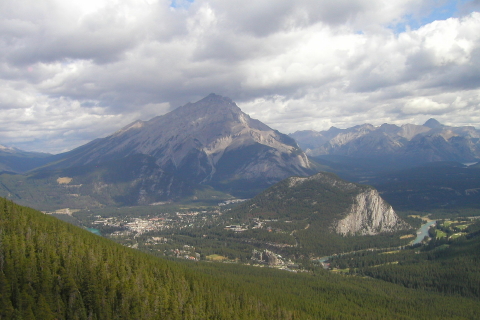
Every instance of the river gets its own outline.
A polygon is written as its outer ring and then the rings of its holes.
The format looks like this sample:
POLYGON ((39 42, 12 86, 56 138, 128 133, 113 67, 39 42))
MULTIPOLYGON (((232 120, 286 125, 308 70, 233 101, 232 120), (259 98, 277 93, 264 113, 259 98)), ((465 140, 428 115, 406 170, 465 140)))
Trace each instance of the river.
MULTIPOLYGON (((421 226, 417 231, 417 238, 410 244, 417 244, 421 242, 424 238, 425 236, 429 236, 428 233, 429 228, 437 222, 433 220, 429 221, 421 226)), ((322 257, 317 260, 319 262, 324 263, 334 256, 339 256, 351 254, 355 252, 356 251, 351 252, 339 254, 335 254, 330 256, 326 256, 322 257)), ((398 247, 390 248, 382 248, 366 249, 357 251, 357 252, 364 251, 373 251, 389 249, 403 249, 403 245, 398 247)))
POLYGON ((435 220, 431 221, 430 221, 422 225, 417 231, 417 238, 411 243, 413 244, 417 244, 421 242, 424 238, 425 236, 429 236, 428 233, 429 228, 433 225, 437 223, 436 222, 435 220))

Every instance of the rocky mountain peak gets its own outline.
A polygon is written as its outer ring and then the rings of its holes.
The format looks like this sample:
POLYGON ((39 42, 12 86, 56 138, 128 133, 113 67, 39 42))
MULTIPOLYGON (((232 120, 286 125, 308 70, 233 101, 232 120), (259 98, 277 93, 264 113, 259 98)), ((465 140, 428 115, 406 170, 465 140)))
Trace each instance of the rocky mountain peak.
POLYGON ((433 129, 437 128, 441 128, 445 126, 444 125, 440 123, 440 122, 433 118, 430 118, 430 119, 426 121, 423 125, 423 126, 428 127, 433 129))
MULTIPOLYGON (((95 140, 88 144, 59 156, 61 160, 52 164, 52 168, 67 168, 94 164, 98 165, 109 161, 130 158, 149 162, 152 169, 156 165, 155 173, 149 173, 156 189, 168 181, 168 186, 173 181, 182 181, 183 185, 216 183, 221 188, 241 180, 243 185, 256 181, 254 186, 263 188, 289 176, 296 175, 304 176, 313 173, 309 161, 293 139, 248 116, 230 99, 213 93, 198 101, 179 107, 164 115, 156 117, 148 121, 137 121, 105 138, 95 140), (156 179, 160 174, 163 178, 156 179)), ((145 164, 137 164, 142 169, 145 164)), ((140 182, 142 177, 137 177, 140 182)))
POLYGON ((207 115, 213 115, 219 112, 232 112, 237 114, 242 113, 241 109, 229 98, 212 93, 211 94, 200 100, 194 103, 189 103, 176 109, 171 112, 176 113, 182 113, 186 112, 203 113, 207 115))

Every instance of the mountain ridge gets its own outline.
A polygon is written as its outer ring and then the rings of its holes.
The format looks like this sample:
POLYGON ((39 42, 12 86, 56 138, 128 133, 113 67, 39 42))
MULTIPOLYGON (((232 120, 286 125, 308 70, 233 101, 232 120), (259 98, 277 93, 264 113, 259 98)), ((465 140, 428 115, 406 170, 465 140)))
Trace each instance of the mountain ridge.
POLYGON ((250 145, 258 143, 272 147, 283 153, 298 152, 296 168, 298 172, 302 171, 301 167, 310 168, 308 160, 298 148, 295 141, 245 114, 231 99, 211 94, 205 98, 195 103, 189 103, 170 112, 165 115, 155 117, 148 121, 136 121, 105 138, 95 140, 62 156, 62 160, 53 167, 67 167, 92 163, 99 163, 114 157, 123 157, 139 153, 155 157, 159 166, 166 165, 170 160, 175 167, 180 166, 182 161, 192 149, 197 149, 205 154, 207 163, 205 170, 209 171, 210 176, 215 173, 215 166, 227 148, 235 150, 243 145, 250 145), (179 143, 188 146, 179 148, 179 143), (172 146, 172 141, 179 142, 172 146))
POLYGON ((47 153, 25 151, 17 148, 8 146, 0 145, 0 172, 4 171, 5 172, 21 173, 26 172, 30 170, 45 164, 51 161, 52 155, 47 153))
POLYGON ((433 118, 426 121, 423 125, 405 124, 401 126, 386 124, 376 127, 369 124, 360 125, 345 129, 331 128, 326 131, 300 131, 290 134, 300 145, 307 155, 314 157, 331 156, 346 156, 354 158, 375 158, 381 160, 395 161, 399 163, 406 162, 417 164, 438 161, 474 161, 480 159, 480 131, 471 126, 457 127, 445 126, 433 118))

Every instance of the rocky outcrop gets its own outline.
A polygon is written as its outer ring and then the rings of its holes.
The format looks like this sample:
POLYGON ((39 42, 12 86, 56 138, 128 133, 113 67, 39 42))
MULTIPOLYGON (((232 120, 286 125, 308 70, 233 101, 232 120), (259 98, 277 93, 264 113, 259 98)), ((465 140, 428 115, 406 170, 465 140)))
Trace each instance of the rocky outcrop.
POLYGON ((409 225, 399 218, 391 206, 383 200, 375 189, 369 189, 355 196, 354 201, 347 213, 346 217, 334 223, 335 232, 342 235, 376 235, 380 233, 396 231, 409 228, 409 225))
POLYGON ((254 249, 252 253, 252 260, 267 264, 271 266, 276 266, 285 264, 284 263, 284 261, 279 258, 276 254, 271 251, 265 249, 264 251, 258 251, 254 249))

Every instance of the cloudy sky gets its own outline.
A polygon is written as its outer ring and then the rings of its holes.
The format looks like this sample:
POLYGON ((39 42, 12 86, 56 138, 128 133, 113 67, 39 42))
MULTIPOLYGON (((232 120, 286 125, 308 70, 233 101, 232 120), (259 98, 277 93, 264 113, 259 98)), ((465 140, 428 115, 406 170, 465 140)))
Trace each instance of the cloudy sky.
POLYGON ((343 128, 368 122, 374 125, 385 123, 422 123, 431 117, 449 125, 472 125, 480 129, 480 0, 214 0, 1 0, 0 5, 0 144, 31 151, 62 152, 106 135, 137 119, 147 120, 189 102, 194 102, 213 92, 233 99, 246 113, 285 133, 307 129, 324 130, 332 126, 343 128))

